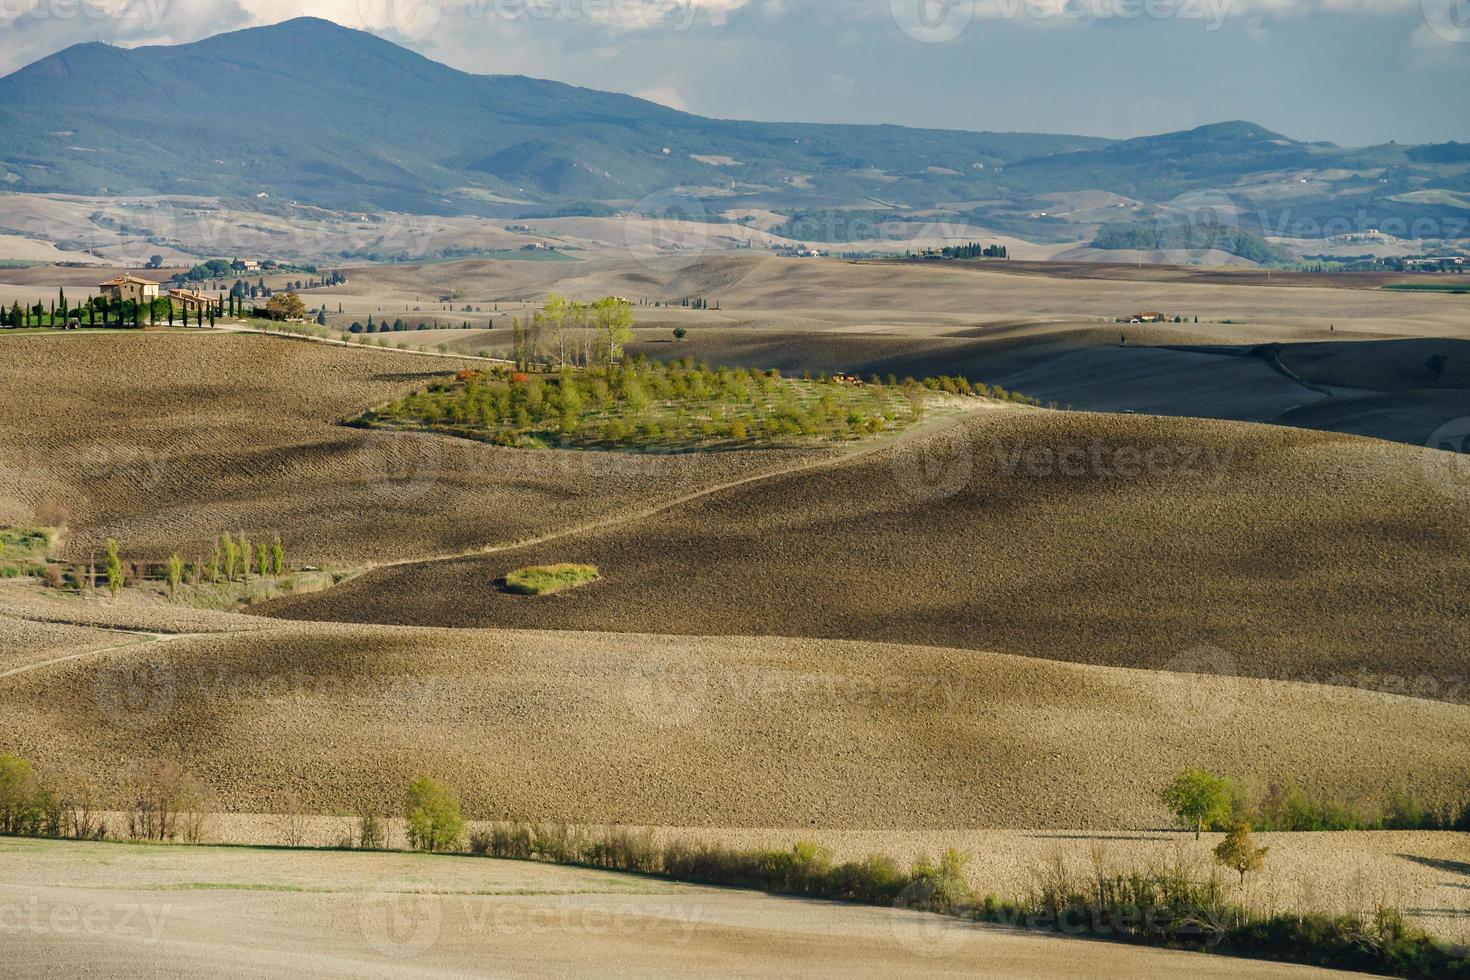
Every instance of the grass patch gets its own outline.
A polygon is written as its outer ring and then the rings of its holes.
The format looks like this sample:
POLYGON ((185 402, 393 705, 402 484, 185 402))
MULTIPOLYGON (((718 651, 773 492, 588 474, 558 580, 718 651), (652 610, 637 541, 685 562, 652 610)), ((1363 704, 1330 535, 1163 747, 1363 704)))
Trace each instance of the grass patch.
POLYGON ((506 590, 515 594, 536 596, 553 594, 591 583, 601 578, 599 570, 595 565, 562 563, 553 565, 527 567, 513 571, 506 575, 504 581, 506 590))
POLYGON ((55 539, 56 532, 54 528, 31 527, 0 527, 0 578, 12 578, 41 575, 44 571, 48 554, 55 539))

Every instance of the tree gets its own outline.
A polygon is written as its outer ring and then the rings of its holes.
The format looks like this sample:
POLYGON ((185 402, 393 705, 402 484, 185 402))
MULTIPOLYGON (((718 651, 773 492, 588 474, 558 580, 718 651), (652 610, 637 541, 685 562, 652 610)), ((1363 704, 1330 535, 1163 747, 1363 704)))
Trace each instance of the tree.
POLYGON ((599 336, 603 356, 610 367, 622 358, 623 346, 633 339, 633 318, 629 304, 625 301, 610 296, 592 304, 592 322, 599 336))
POLYGON ((166 580, 171 598, 175 596, 183 577, 184 564, 180 555, 175 553, 168 558, 166 566, 166 580))
POLYGON ((124 578, 122 567, 118 551, 118 542, 110 537, 105 543, 106 554, 105 571, 109 592, 114 597, 118 596, 122 587, 124 578))
POLYGON ((271 548, 271 574, 276 577, 281 576, 285 570, 285 561, 283 548, 279 537, 276 537, 273 541, 271 548))
POLYGON ((328 322, 325 305, 318 310, 318 313, 316 319, 316 323, 321 326, 326 326, 328 322))
POLYGON ((673 334, 676 340, 683 340, 687 335, 687 330, 683 326, 674 328, 673 334))
POLYGON ((1201 769, 1186 769, 1161 791, 1161 800, 1185 827, 1193 829, 1198 840, 1204 829, 1224 824, 1232 815, 1233 791, 1230 782, 1225 778, 1201 769))
POLYGON ((39 788, 30 763, 13 755, 0 754, 0 834, 19 834, 29 831, 38 819, 36 800, 39 788))
POLYGON ((1448 365, 1448 356, 1442 353, 1434 355, 1427 359, 1424 366, 1426 371, 1432 379, 1436 382, 1440 381, 1448 365))
POLYGON ((237 558, 237 566, 240 572, 242 581, 248 582, 249 578, 251 558, 253 553, 251 545, 244 532, 240 532, 238 537, 237 558))
POLYGON ((256 545, 255 559, 258 575, 262 578, 266 578, 270 573, 270 563, 268 550, 266 544, 262 542, 256 545))
POLYGON ((237 564, 237 546, 233 538, 227 533, 221 535, 220 548, 223 558, 223 570, 226 581, 234 580, 237 564))
POLYGON ((273 319, 289 320, 294 319, 304 319, 306 315, 306 308, 304 303, 295 292, 289 292, 282 294, 274 295, 267 302, 266 309, 273 319))
POLYGON ((431 852, 450 851, 458 846, 463 835, 464 823, 459 802, 452 792, 432 778, 423 777, 412 783, 404 797, 404 808, 410 846, 416 849, 431 852))
POLYGON ((1214 850, 1215 862, 1220 865, 1237 871, 1240 877, 1240 885, 1244 886, 1246 873, 1260 869, 1263 865, 1269 847, 1255 848, 1249 825, 1239 822, 1231 828, 1226 837, 1214 850))

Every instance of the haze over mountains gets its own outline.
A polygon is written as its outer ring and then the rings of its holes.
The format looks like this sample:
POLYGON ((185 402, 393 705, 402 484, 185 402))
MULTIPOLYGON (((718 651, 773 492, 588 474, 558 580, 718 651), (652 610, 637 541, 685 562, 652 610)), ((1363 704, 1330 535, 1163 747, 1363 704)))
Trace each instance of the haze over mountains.
MULTIPOLYGON (((1245 122, 1222 123, 1185 132, 1120 141, 1064 135, 917 130, 900 127, 748 122, 708 119, 635 98, 518 76, 466 74, 374 36, 310 17, 180 45, 123 49, 92 43, 71 47, 0 79, 0 164, 8 191, 97 195, 182 194, 247 199, 267 195, 330 208, 512 216, 554 208, 627 207, 649 196, 687 196, 710 214, 738 208, 772 208, 798 217, 807 209, 867 209, 880 216, 936 208, 988 228, 1037 241, 1077 240, 1079 226, 1157 221, 1160 215, 1197 205, 1231 209, 1231 221, 1262 235, 1309 237, 1386 229, 1399 238, 1451 239, 1463 236, 1470 213, 1470 144, 1355 148, 1300 142, 1245 122)), ((821 221, 799 230, 816 240, 844 241, 842 222, 821 221)))

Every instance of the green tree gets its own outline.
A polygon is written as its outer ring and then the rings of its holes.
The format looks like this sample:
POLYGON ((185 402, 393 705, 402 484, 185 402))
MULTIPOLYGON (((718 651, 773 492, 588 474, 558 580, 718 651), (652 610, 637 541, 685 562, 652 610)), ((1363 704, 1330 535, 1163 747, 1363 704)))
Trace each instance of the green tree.
POLYGON ((118 596, 123 585, 124 576, 118 550, 118 542, 110 537, 105 543, 106 556, 105 571, 109 591, 113 597, 118 596))
POLYGON ((276 537, 273 541, 271 548, 271 572, 273 576, 278 577, 284 573, 285 569, 285 560, 283 548, 280 538, 276 537))
POLYGON ((183 560, 178 553, 174 553, 167 559, 166 570, 166 580, 171 597, 176 596, 178 588, 182 581, 184 566, 183 560))
POLYGON ((227 533, 221 535, 220 544, 220 549, 223 559, 223 570, 226 581, 232 581, 235 576, 237 564, 237 546, 233 538, 227 533))
POLYGON ((32 832, 40 817, 38 801, 40 789, 30 763, 13 755, 0 753, 0 834, 19 834, 32 832))
POLYGON ((432 778, 423 777, 412 783, 404 797, 404 809, 410 846, 416 849, 431 852, 451 851, 458 847, 463 834, 464 823, 459 802, 449 789, 432 778))
POLYGON ((625 301, 612 297, 608 297, 594 303, 591 308, 591 321, 599 337, 601 353, 607 364, 611 366, 621 360, 624 346, 633 339, 633 318, 630 305, 625 301))
POLYGON ((256 544, 255 558, 258 575, 262 578, 267 577, 270 573, 270 563, 267 545, 263 542, 256 544))
POLYGON ((244 532, 240 532, 238 537, 237 556, 237 567, 240 573, 241 580, 248 582, 249 578, 252 549, 251 544, 244 532))
POLYGON ((1183 826, 1194 830, 1197 840, 1205 829, 1223 825, 1231 818, 1233 804, 1233 789, 1228 779, 1202 769, 1192 768, 1182 772, 1161 791, 1161 799, 1183 826))
POLYGON ((1247 873, 1261 868, 1269 848, 1265 847, 1255 848, 1249 825, 1242 823, 1237 823, 1231 828, 1226 837, 1214 850, 1216 864, 1236 870, 1239 875, 1241 887, 1244 886, 1247 873))

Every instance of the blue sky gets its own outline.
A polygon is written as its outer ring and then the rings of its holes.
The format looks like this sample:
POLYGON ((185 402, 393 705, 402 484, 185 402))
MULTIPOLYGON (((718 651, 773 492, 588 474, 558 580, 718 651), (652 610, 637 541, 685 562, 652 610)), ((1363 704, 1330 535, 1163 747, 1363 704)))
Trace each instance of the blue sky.
POLYGON ((70 43, 98 39, 124 44, 174 43, 308 13, 369 30, 469 72, 526 74, 639 95, 706 115, 771 120, 886 122, 952 128, 1083 133, 1117 137, 1162 132, 1230 119, 1248 119, 1291 136, 1352 144, 1470 140, 1470 0, 324 0, 310 5, 280 0, 0 0, 0 70, 9 71, 70 43))

